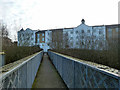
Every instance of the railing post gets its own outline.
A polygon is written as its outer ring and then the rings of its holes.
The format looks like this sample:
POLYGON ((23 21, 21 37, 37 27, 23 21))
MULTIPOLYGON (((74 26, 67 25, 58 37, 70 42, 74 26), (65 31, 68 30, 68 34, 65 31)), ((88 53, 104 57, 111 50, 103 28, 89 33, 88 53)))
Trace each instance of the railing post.
POLYGON ((86 73, 86 88, 88 88, 88 67, 86 65, 86 71, 85 69, 86 73))
POLYGON ((4 52, 0 52, 0 67, 5 65, 5 53, 4 52))
POLYGON ((119 87, 118 85, 119 90, 120 90, 120 77, 119 79, 119 87))
POLYGON ((72 87, 76 88, 75 85, 75 61, 73 61, 74 63, 74 86, 72 87))

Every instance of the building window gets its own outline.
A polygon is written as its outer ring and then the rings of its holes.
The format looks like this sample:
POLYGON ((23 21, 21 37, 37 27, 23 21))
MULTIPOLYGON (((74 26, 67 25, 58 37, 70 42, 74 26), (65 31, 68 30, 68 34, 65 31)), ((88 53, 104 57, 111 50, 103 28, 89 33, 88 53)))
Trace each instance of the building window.
POLYGON ((78 42, 76 42, 76 45, 78 45, 78 42))
POLYGON ((29 40, 29 37, 26 39, 29 40))
POLYGON ((93 33, 96 33, 96 31, 97 30, 93 29, 93 33))
POLYGON ((90 44, 91 42, 89 39, 88 43, 90 44))
POLYGON ((21 36, 21 34, 17 34, 19 35, 20 38, 21 36))
POLYGON ((73 46, 73 43, 70 43, 71 46, 73 46))
POLYGON ((66 31, 65 36, 68 36, 68 33, 66 31))
POLYGON ((38 39, 39 38, 39 34, 37 34, 38 39))
POLYGON ((44 33, 41 35, 44 36, 44 33))
POLYGON ((84 39, 84 36, 81 36, 82 39, 84 39))
POLYGON ((71 31, 71 34, 73 34, 73 31, 71 31))
POLYGON ((102 31, 99 31, 99 34, 102 34, 102 31))
POLYGON ((48 42, 48 47, 50 45, 48 42))
POLYGON ((72 37, 69 39, 72 40, 74 38, 72 37))
POLYGON ((76 31, 76 35, 78 32, 79 31, 76 31))
POLYGON ((84 30, 82 30, 82 33, 84 33, 84 30))
POLYGON ((90 33, 90 30, 86 31, 89 33, 90 33))
POLYGON ((44 38, 42 38, 42 41, 44 41, 44 38))
POLYGON ((82 45, 84 45, 84 42, 82 42, 82 45))
POLYGON ((118 32, 118 28, 116 28, 116 32, 118 32))
POLYGON ((76 39, 78 39, 78 36, 76 36, 76 39))
POLYGON ((109 29, 108 32, 108 36, 111 37, 112 37, 112 30, 109 29))

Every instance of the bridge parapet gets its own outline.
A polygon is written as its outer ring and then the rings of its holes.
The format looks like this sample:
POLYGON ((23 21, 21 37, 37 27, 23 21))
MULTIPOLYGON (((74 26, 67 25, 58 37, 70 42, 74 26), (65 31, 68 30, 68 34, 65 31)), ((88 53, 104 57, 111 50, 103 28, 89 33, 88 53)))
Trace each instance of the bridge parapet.
POLYGON ((104 69, 98 68, 96 64, 94 65, 91 64, 86 62, 87 61, 82 62, 82 60, 73 58, 70 57, 62 54, 50 51, 48 51, 49 56, 54 65, 58 71, 60 75, 66 84, 68 88, 119 88, 120 90, 120 74, 119 70, 114 70, 118 72, 114 73, 111 73, 113 72, 104 69))
POLYGON ((22 59, 17 61, 13 63, 8 64, 0 68, 0 90, 4 88, 31 88, 33 83, 38 70, 39 66, 40 65, 43 54, 43 51, 37 53, 22 59))

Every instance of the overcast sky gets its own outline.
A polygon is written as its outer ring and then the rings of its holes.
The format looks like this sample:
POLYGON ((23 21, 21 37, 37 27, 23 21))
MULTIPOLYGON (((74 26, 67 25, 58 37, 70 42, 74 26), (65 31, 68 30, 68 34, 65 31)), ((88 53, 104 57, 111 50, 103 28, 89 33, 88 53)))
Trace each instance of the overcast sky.
POLYGON ((62 28, 66 27, 67 28, 71 27, 75 27, 81 24, 81 19, 84 18, 86 22, 86 24, 90 26, 97 25, 102 25, 117 24, 118 22, 118 3, 120 0, 0 0, 0 20, 2 20, 8 25, 10 33, 10 38, 15 39, 16 33, 19 29, 23 27, 25 29, 27 28, 44 30, 47 29, 62 28))

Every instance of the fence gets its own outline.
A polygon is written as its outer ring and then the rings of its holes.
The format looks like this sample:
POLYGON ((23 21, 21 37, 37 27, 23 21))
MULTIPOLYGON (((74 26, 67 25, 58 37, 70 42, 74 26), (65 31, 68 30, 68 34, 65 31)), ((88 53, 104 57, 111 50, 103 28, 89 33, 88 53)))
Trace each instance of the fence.
POLYGON ((4 52, 0 52, 0 67, 5 65, 5 53, 4 52))
POLYGON ((15 62, 8 65, 5 65, 6 68, 3 67, 1 72, 3 73, 0 73, 0 90, 3 88, 31 88, 33 83, 38 70, 39 66, 40 65, 43 54, 43 51, 40 52, 35 54, 31 57, 26 60, 20 60, 15 62), (11 67, 12 65, 12 69, 8 69, 11 67))
POLYGON ((66 84, 68 88, 120 88, 120 76, 106 71, 90 65, 79 61, 74 59, 72 59, 64 55, 60 54, 50 51, 48 51, 48 54, 50 58, 60 75, 66 84))

